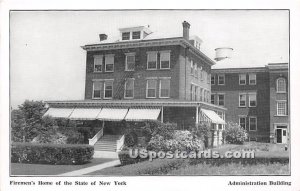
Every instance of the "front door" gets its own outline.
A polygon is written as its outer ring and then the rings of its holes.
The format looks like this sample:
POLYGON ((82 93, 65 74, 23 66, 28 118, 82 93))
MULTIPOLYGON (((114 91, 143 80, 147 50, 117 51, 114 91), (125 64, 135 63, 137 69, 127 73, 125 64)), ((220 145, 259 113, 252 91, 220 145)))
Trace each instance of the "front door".
POLYGON ((286 144, 287 142, 287 126, 277 126, 276 130, 276 134, 277 142, 278 143, 286 144))

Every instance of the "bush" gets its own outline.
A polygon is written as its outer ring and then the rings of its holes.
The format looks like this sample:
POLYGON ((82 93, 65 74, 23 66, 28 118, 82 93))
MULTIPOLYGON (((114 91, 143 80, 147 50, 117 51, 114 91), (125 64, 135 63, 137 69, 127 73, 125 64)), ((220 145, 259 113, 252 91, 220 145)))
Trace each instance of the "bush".
POLYGON ((88 162, 91 160, 94 153, 94 147, 87 145, 81 145, 59 144, 44 144, 22 143, 12 143, 11 150, 11 162, 25 163, 36 164, 83 164, 88 162))
POLYGON ((161 151, 166 151, 164 152, 170 151, 175 152, 176 150, 181 151, 188 151, 186 152, 203 150, 204 149, 204 145, 202 141, 196 137, 195 137, 188 131, 181 131, 178 130, 174 131, 173 136, 169 139, 158 134, 152 137, 149 143, 147 148, 148 150, 161 151))
POLYGON ((122 166, 132 164, 138 163, 142 161, 149 160, 146 158, 140 158, 139 156, 135 158, 131 158, 129 154, 129 152, 125 147, 122 151, 118 152, 119 159, 121 163, 122 166))
POLYGON ((132 147, 136 145, 138 141, 138 138, 135 132, 131 131, 133 132, 130 132, 126 134, 125 133, 125 138, 124 142, 125 146, 132 147))
POLYGON ((208 143, 208 138, 210 137, 211 131, 211 124, 207 122, 200 122, 198 125, 192 128, 191 129, 192 134, 196 135, 198 137, 204 142, 205 148, 207 148, 209 144, 208 143))
POLYGON ((228 122, 225 128, 224 134, 226 142, 230 144, 243 144, 247 138, 248 137, 247 132, 246 130, 241 127, 237 124, 232 122, 228 122))

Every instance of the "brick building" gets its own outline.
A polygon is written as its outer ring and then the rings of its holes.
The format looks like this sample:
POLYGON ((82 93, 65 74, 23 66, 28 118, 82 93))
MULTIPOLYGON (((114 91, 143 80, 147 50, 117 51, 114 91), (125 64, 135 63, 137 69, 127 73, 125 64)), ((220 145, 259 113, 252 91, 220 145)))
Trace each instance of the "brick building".
MULTIPOLYGON (((119 38, 115 39, 106 34, 99 34, 100 43, 86 45, 81 47, 86 51, 86 69, 85 92, 85 99, 77 101, 47 101, 50 108, 46 114, 56 117, 61 117, 76 120, 91 120, 108 121, 136 121, 159 120, 163 122, 170 122, 177 123, 178 128, 185 129, 197 124, 201 121, 207 121, 212 123, 215 130, 222 130, 225 124, 224 119, 226 109, 222 106, 218 106, 210 103, 211 88, 210 81, 211 66, 216 63, 200 51, 202 40, 198 37, 189 35, 190 24, 186 21, 182 23, 182 31, 181 35, 163 37, 166 36, 151 31, 148 27, 140 26, 119 29, 120 34, 119 38)), ((215 136, 219 136, 222 134, 216 132, 215 136)), ((212 144, 219 144, 215 142, 212 144)))
MULTIPOLYGON (((248 131, 250 141, 255 141, 279 143, 288 143, 289 126, 288 105, 288 63, 281 63, 269 64, 264 67, 256 67, 242 68, 231 60, 230 56, 225 58, 218 54, 218 48, 217 50, 216 60, 221 62, 216 64, 212 70, 211 75, 211 103, 225 107, 229 110, 226 113, 226 121, 231 121, 237 123, 248 131)), ((224 51, 228 51, 227 47, 224 51)))

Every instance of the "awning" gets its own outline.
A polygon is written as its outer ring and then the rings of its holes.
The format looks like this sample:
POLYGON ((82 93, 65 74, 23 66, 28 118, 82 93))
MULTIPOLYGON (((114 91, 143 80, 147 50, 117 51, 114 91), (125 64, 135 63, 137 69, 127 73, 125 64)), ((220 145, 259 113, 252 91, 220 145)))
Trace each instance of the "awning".
POLYGON ((157 120, 161 111, 161 109, 129 109, 127 116, 125 118, 126 121, 138 121, 157 120))
POLYGON ((202 113, 203 114, 208 118, 210 122, 218 124, 225 124, 225 121, 221 118, 220 118, 218 114, 211 110, 201 109, 202 113))
POLYGON ((55 118, 69 118, 69 117, 73 111, 75 109, 73 108, 49 108, 45 114, 43 115, 46 116, 48 115, 55 118))
POLYGON ((95 120, 99 113, 100 113, 101 109, 102 108, 75 108, 73 112, 72 113, 69 118, 72 120, 95 120))
POLYGON ((100 113, 97 117, 97 119, 101 120, 114 121, 119 121, 124 120, 125 117, 128 111, 128 109, 124 109, 110 108, 102 108, 101 112, 100 113))

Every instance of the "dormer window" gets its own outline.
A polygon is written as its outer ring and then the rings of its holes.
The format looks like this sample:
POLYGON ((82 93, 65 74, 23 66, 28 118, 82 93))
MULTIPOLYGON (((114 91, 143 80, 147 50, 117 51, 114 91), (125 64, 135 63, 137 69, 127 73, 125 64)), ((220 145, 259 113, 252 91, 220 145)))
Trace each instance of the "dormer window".
POLYGON ((122 40, 130 40, 130 32, 123 32, 122 35, 122 40))
POLYGON ((140 39, 141 37, 141 31, 136 31, 132 32, 132 39, 140 39))

